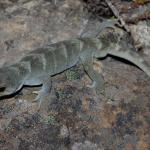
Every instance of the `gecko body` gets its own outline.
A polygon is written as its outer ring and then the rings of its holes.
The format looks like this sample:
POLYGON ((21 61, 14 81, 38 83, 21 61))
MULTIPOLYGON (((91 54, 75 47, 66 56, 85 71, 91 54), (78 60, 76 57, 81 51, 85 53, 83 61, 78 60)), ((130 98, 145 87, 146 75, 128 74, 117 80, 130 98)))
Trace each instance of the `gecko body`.
POLYGON ((81 62, 84 68, 88 75, 92 79, 93 83, 92 85, 98 92, 102 89, 104 81, 103 77, 100 73, 96 72, 93 68, 93 59, 101 58, 107 56, 108 54, 111 55, 123 58, 129 61, 138 66, 142 70, 150 77, 150 66, 145 61, 142 56, 133 50, 134 48, 131 44, 126 42, 126 35, 122 32, 118 32, 114 31, 105 35, 100 35, 99 38, 80 38, 69 40, 63 41, 56 43, 52 44, 45 48, 41 48, 32 51, 22 58, 18 63, 7 66, 3 66, 0 70, 0 96, 9 95, 15 93, 23 87, 23 85, 43 85, 36 99, 37 100, 42 101, 47 93, 51 90, 51 76, 55 75, 64 71, 70 68, 79 62, 81 62))

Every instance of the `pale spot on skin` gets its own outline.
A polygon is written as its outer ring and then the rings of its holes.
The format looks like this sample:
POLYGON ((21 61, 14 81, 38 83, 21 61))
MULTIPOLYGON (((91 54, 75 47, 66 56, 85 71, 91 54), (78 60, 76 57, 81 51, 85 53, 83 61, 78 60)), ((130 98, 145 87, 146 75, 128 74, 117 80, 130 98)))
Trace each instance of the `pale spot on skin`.
POLYGON ((101 62, 96 60, 94 60, 93 63, 93 68, 96 72, 101 73, 102 71, 102 67, 103 67, 101 62))

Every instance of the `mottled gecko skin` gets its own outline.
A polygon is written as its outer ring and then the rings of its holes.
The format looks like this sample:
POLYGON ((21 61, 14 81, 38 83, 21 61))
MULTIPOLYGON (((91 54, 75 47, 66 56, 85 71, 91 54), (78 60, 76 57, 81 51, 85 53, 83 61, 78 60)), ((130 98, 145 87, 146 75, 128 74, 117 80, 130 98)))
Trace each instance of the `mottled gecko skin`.
POLYGON ((101 34, 99 38, 82 38, 69 40, 56 43, 52 44, 46 48, 41 48, 33 51, 29 53, 17 63, 9 66, 3 66, 0 70, 0 87, 1 91, 0 94, 1 96, 5 95, 9 95, 15 93, 23 87, 23 85, 43 85, 41 90, 36 100, 42 101, 47 93, 49 93, 51 88, 51 76, 55 75, 73 66, 78 62, 82 63, 85 70, 89 76, 93 81, 92 87, 95 87, 98 92, 102 89, 104 81, 102 75, 93 69, 93 58, 101 58, 107 56, 108 54, 120 57, 125 59, 131 62, 136 65, 140 68, 150 77, 150 67, 144 60, 141 55, 140 55, 133 50, 131 43, 127 43, 126 41, 128 37, 126 33, 120 32, 113 32, 109 33, 105 35, 101 34))

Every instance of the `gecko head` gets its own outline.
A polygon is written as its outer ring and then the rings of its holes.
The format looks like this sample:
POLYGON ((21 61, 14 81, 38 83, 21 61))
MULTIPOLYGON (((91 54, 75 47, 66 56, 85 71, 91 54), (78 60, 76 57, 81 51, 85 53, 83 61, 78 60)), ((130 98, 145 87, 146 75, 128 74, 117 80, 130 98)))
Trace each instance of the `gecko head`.
POLYGON ((10 87, 9 82, 9 78, 5 72, 3 72, 0 68, 0 97, 5 95, 9 95, 10 94, 9 87, 10 87))

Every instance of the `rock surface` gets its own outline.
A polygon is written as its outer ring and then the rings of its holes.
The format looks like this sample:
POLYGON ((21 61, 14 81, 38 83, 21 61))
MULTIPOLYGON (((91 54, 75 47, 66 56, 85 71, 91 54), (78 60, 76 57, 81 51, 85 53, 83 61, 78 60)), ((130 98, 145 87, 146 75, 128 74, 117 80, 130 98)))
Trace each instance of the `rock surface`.
MULTIPOLYGON (((42 105, 42 109, 38 112, 37 108, 38 104, 33 101, 36 95, 34 93, 41 87, 26 87, 18 94, 11 98, 0 101, 0 149, 3 150, 9 149, 14 150, 104 150, 133 150, 149 150, 149 117, 150 95, 150 78, 143 72, 136 67, 119 59, 108 57, 100 62, 105 81, 105 92, 98 96, 95 91, 86 86, 92 82, 85 73, 81 65, 77 65, 70 69, 60 74, 53 77, 53 85, 49 101, 42 105)), ((51 0, 7 0, 5 1, 0 1, 0 64, 8 63, 9 64, 18 60, 30 50, 45 46, 51 43, 66 39, 74 38, 80 36, 83 31, 87 32, 87 36, 95 34, 92 26, 96 24, 95 29, 99 26, 99 22, 94 20, 90 21, 84 8, 81 1, 75 0, 51 0), (86 28, 88 24, 92 24, 90 28, 86 28)))

